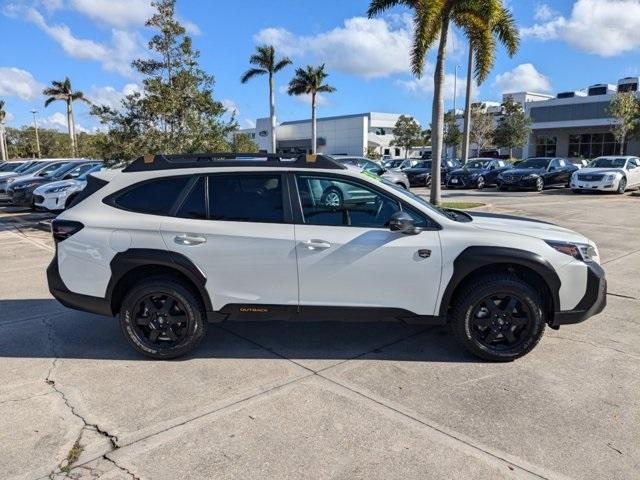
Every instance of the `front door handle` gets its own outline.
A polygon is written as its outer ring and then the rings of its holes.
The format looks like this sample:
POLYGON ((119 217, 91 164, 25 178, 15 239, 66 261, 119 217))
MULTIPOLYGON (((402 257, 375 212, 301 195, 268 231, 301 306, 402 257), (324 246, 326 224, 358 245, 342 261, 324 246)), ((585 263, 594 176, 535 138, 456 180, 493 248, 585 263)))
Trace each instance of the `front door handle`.
POLYGON ((202 244, 206 242, 206 238, 197 234, 186 233, 184 234, 176 235, 174 238, 174 242, 179 245, 188 246, 193 246, 202 244))
POLYGON ((328 241, 319 239, 313 239, 301 242, 303 246, 304 246, 310 250, 324 250, 328 249, 332 246, 331 245, 328 241))

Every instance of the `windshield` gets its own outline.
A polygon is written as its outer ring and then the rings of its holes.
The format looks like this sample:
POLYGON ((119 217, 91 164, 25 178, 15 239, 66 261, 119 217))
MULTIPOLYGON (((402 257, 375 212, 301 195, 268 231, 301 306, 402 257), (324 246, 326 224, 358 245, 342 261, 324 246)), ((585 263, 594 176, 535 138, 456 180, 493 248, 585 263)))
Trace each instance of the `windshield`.
POLYGON ((588 166, 592 168, 623 168, 626 162, 626 158, 608 158, 604 157, 602 158, 597 158, 591 162, 588 166))
POLYGON ((548 158, 532 158, 522 162, 518 164, 518 169, 546 169, 549 163, 550 159, 548 158))
POLYGON ((98 165, 94 167, 93 167, 85 172, 83 174, 76 178, 76 180, 85 181, 88 175, 92 173, 94 173, 99 171, 104 168, 103 167, 102 165, 98 165))
POLYGON ((466 164, 465 167, 471 169, 485 169, 489 167, 490 161, 481 161, 475 160, 477 161, 471 161, 466 164))
POLYGON ((45 166, 49 164, 45 162, 36 162, 28 168, 22 172, 19 172, 25 174, 30 174, 35 172, 41 169, 45 166))
POLYGON ((413 168, 430 169, 432 164, 432 162, 430 161, 421 161, 414 165, 413 168))

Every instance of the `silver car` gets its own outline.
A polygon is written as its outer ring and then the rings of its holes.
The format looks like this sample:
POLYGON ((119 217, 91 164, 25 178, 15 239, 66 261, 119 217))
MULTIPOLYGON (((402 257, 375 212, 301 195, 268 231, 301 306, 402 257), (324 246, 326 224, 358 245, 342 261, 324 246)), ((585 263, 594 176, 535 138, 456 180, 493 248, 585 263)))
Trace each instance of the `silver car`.
POLYGON ((368 173, 380 176, 381 177, 388 181, 409 190, 409 180, 406 174, 401 171, 397 170, 386 169, 375 161, 363 157, 351 156, 333 156, 332 158, 336 161, 344 165, 357 167, 368 173))

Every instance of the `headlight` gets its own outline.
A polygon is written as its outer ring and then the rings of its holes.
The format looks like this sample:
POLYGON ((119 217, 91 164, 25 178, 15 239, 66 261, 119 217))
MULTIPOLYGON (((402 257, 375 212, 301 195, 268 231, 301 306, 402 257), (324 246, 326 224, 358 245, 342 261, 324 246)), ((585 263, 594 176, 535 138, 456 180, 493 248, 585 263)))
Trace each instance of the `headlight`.
POLYGON ((608 174, 604 176, 604 181, 611 181, 615 180, 616 176, 616 174, 608 174))
POLYGON ((65 186, 60 186, 47 189, 44 193, 49 194, 62 192, 70 189, 74 186, 70 185, 63 185, 65 186))
POLYGON ((592 262, 599 257, 598 253, 595 247, 589 244, 552 241, 546 241, 547 244, 558 251, 567 255, 571 256, 576 259, 585 262, 592 262))

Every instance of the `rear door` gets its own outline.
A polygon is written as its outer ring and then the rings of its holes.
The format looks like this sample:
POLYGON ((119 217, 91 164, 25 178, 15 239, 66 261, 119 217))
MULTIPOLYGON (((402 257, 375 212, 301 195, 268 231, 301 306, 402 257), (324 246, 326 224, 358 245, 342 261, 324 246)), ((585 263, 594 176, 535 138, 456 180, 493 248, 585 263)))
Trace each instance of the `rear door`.
POLYGON ((300 306, 323 306, 386 308, 401 309, 419 315, 434 315, 441 275, 441 253, 439 235, 434 222, 383 191, 375 188, 365 182, 329 174, 306 173, 296 173, 294 184, 294 213, 301 216, 295 226, 296 248, 298 262, 300 306), (416 235, 406 235, 388 230, 390 216, 402 209, 409 212, 419 224, 429 230, 416 235), (337 191, 342 192, 340 203, 326 202, 328 195, 337 191), (350 196, 349 192, 363 192, 367 195, 350 196))
POLYGON ((214 310, 219 310, 226 306, 233 307, 258 304, 289 305, 295 308, 298 302, 297 268, 295 254, 294 227, 290 219, 290 205, 284 182, 286 178, 279 172, 241 173, 225 173, 204 175, 194 180, 176 207, 172 217, 164 220, 161 226, 162 236, 168 249, 186 256, 201 269, 207 278, 206 287, 213 304, 214 310))

